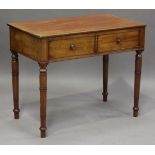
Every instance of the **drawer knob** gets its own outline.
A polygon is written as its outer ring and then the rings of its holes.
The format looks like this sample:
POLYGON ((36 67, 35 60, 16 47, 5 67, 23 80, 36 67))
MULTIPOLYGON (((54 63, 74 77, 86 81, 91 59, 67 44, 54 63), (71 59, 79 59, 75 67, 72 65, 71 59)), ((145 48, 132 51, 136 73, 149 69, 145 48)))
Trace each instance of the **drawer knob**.
POLYGON ((76 51, 76 45, 75 44, 71 44, 70 46, 70 50, 74 51, 75 49, 76 51))
POLYGON ((121 43, 121 39, 117 39, 116 42, 116 44, 120 44, 121 43))

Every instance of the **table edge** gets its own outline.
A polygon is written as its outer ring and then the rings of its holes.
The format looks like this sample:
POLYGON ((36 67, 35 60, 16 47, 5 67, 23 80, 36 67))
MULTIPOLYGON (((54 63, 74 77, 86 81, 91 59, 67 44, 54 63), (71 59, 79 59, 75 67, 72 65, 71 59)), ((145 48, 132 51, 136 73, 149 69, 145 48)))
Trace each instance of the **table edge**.
POLYGON ((110 31, 119 30, 136 28, 140 28, 144 27, 144 28, 148 25, 144 24, 135 26, 130 26, 117 28, 105 29, 94 30, 86 31, 77 32, 69 33, 58 34, 50 35, 43 35, 45 36, 37 34, 36 34, 26 31, 23 30, 12 25, 11 26, 8 22, 7 26, 11 27, 9 28, 13 28, 15 29, 26 33, 37 38, 43 39, 45 38, 49 38, 61 36, 72 35, 83 34, 94 33, 103 32, 110 31))

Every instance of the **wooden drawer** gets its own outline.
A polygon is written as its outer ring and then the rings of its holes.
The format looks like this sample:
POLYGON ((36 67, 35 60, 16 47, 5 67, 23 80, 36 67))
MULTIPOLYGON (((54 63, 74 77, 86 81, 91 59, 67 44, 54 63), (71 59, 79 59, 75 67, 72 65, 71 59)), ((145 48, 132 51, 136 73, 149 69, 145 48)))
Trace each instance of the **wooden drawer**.
POLYGON ((83 36, 79 35, 81 36, 64 37, 60 37, 53 39, 49 43, 49 59, 63 59, 67 58, 74 57, 82 55, 89 55, 94 53, 94 49, 95 37, 91 35, 92 36, 83 36))
POLYGON ((133 49, 137 48, 139 44, 139 30, 137 29, 135 30, 126 30, 110 32, 108 33, 99 35, 98 40, 98 52, 101 53, 111 51, 111 52, 115 51, 133 49))

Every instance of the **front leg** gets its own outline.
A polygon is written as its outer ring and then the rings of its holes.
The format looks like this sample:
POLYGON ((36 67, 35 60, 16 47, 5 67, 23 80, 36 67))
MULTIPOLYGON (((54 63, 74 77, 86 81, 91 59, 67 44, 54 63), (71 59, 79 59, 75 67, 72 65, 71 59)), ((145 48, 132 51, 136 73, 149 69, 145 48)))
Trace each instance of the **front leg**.
POLYGON ((47 71, 46 66, 47 68, 47 63, 39 63, 40 69, 40 113, 41 127, 40 125, 41 138, 45 138, 46 136, 46 128, 47 130, 46 125, 46 111, 47 95, 47 71))
POLYGON ((139 102, 140 86, 141 77, 142 61, 142 52, 144 51, 136 51, 135 64, 135 76, 134 91, 134 103, 133 112, 133 116, 136 117, 138 116, 139 106, 139 102))
POLYGON ((19 111, 20 113, 19 104, 19 69, 18 54, 16 52, 12 51, 11 50, 12 54, 12 81, 13 93, 13 97, 14 107, 13 111, 14 113, 14 117, 15 119, 19 119, 19 111))

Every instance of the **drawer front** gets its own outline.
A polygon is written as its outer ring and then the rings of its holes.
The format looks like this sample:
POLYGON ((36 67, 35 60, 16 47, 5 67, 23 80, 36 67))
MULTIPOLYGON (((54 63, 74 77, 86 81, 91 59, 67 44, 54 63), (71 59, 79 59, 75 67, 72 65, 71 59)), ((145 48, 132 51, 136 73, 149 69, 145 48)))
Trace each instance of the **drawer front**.
POLYGON ((130 30, 130 31, 125 30, 123 31, 110 32, 106 34, 103 34, 99 35, 98 40, 98 52, 101 53, 111 51, 111 52, 115 51, 132 49, 136 49, 138 47, 139 43, 139 30, 130 30))
POLYGON ((72 36, 74 37, 64 37, 53 39, 53 40, 49 42, 49 59, 59 59, 63 58, 63 59, 67 58, 74 57, 82 55, 86 55, 93 54, 94 52, 94 36, 75 36, 77 37, 72 36))

